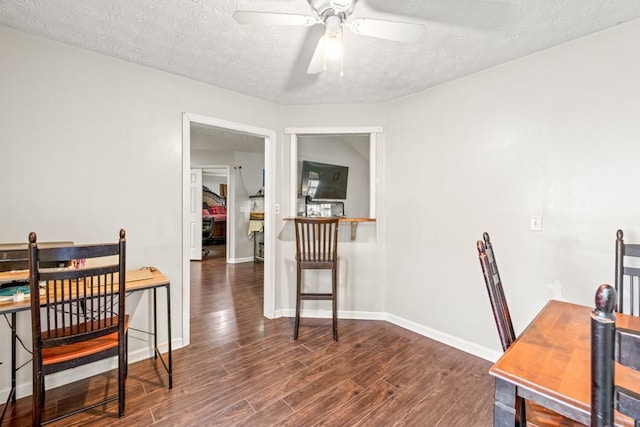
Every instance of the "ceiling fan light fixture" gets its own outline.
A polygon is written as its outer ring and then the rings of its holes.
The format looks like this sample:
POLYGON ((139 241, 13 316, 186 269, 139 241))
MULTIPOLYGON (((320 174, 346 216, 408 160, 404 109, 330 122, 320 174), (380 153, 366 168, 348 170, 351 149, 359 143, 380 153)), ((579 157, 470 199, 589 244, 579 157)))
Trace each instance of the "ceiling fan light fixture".
POLYGON ((325 55, 325 59, 334 60, 341 58, 343 49, 342 40, 342 20, 337 16, 333 15, 326 18, 325 23, 324 45, 325 55))
POLYGON ((322 23, 325 27, 324 34, 317 43, 307 70, 307 74, 316 74, 327 69, 327 60, 340 61, 340 76, 344 75, 343 71, 344 59, 343 28, 345 24, 353 33, 380 39, 409 43, 415 42, 421 38, 425 28, 423 24, 366 18, 349 19, 358 0, 307 0, 313 12, 313 16, 297 14, 236 10, 233 14, 234 19, 241 24, 270 25, 309 26, 322 23))

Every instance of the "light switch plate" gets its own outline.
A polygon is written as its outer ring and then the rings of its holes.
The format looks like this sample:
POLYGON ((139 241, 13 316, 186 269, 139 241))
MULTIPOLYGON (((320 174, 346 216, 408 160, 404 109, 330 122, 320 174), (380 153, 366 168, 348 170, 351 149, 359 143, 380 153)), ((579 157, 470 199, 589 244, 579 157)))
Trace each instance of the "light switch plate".
POLYGON ((540 216, 536 216, 532 215, 531 217, 530 215, 530 230, 533 231, 542 231, 542 217, 540 216))

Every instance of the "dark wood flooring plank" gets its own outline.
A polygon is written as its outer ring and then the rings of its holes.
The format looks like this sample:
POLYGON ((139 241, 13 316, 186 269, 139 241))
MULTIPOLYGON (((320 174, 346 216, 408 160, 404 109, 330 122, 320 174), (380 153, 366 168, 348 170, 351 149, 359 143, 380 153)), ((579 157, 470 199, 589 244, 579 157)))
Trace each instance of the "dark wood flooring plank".
POLYGON ((347 425, 352 425, 356 423, 392 396, 397 391, 394 387, 383 381, 379 380, 368 388, 340 407, 316 424, 318 426, 330 426, 341 427, 347 425))
POLYGON ((253 414, 243 420, 239 420, 233 425, 237 427, 271 426, 288 416, 294 412, 284 401, 278 400, 253 414))
POLYGON ((313 425, 350 401, 362 392, 362 388, 350 380, 341 383, 336 387, 330 390, 308 405, 303 407, 291 415, 285 418, 276 424, 277 426, 288 427, 309 426, 313 425))
POLYGON ((390 420, 401 420, 427 396, 439 388, 446 379, 446 377, 435 369, 418 377, 411 383, 405 387, 398 389, 396 393, 364 417, 357 425, 359 427, 375 427, 388 424, 390 420))
POLYGON ((214 415, 219 412, 241 400, 246 396, 257 392, 269 386, 288 373, 302 370, 304 368, 297 360, 278 366, 266 373, 254 377, 250 380, 228 388, 223 392, 216 395, 217 389, 215 384, 199 390, 187 399, 176 401, 172 401, 170 405, 159 405, 151 409, 156 420, 167 420, 174 423, 181 422, 185 416, 194 417, 200 416, 203 420, 206 415, 214 415))

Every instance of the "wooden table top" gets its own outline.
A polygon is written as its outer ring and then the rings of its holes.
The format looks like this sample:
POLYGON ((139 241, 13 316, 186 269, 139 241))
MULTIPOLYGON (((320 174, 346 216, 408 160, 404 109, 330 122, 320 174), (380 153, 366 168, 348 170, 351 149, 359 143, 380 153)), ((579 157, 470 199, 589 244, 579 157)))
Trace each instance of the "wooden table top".
MULTIPOLYGON (((551 300, 490 370, 490 374, 530 391, 537 395, 546 397, 586 414, 588 419, 590 413, 591 373, 591 314, 592 308, 560 301, 551 300)), ((615 383, 636 391, 640 388, 640 372, 616 364, 615 375, 615 383)), ((616 327, 640 330, 640 317, 616 313, 616 327)), ((616 425, 632 426, 634 422, 616 412, 616 425)))
MULTIPOLYGON (((126 276, 125 292, 131 292, 140 291, 170 285, 169 279, 158 270, 152 267, 145 267, 141 269, 127 271, 126 276)), ((28 297, 24 301, 16 302, 10 301, 0 302, 0 313, 7 313, 26 310, 30 310, 30 301, 28 297)), ((5 282, 15 280, 28 280, 28 271, 25 270, 21 271, 4 272, 0 273, 0 282, 5 282)))
MULTIPOLYGON (((339 222, 349 222, 353 223, 364 222, 376 222, 375 218, 353 217, 337 217, 339 218, 339 222)), ((335 218, 333 217, 285 217, 287 218, 283 218, 283 220, 288 221, 292 221, 296 219, 297 218, 307 219, 308 218, 335 218)))

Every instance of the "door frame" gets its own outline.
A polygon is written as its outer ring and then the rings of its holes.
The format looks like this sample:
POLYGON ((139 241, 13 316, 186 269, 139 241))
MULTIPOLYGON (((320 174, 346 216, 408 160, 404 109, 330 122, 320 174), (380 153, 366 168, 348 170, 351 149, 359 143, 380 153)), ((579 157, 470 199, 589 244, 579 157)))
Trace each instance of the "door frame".
POLYGON ((202 183, 203 171, 201 168, 191 167, 190 171, 189 206, 189 261, 197 260, 201 261, 203 248, 202 241, 202 227, 203 223, 202 204, 203 198, 202 183), (199 181, 194 189, 192 180, 195 174, 196 178, 195 181, 199 181), (194 255, 194 249, 200 249, 195 251, 196 255, 194 255), (197 218, 194 225, 194 217, 197 218), (195 195, 196 192, 200 194, 195 195), (200 171, 197 173, 194 171, 200 171))
POLYGON ((264 265, 264 298, 263 315, 270 319, 275 317, 275 226, 276 160, 276 132, 272 130, 191 113, 184 112, 182 133, 183 145, 182 155, 183 159, 182 219, 183 223, 182 276, 183 341, 185 346, 190 343, 190 276, 189 243, 189 180, 191 153, 190 126, 192 122, 226 129, 259 137, 264 139, 265 161, 265 204, 264 247, 265 254, 264 265))

